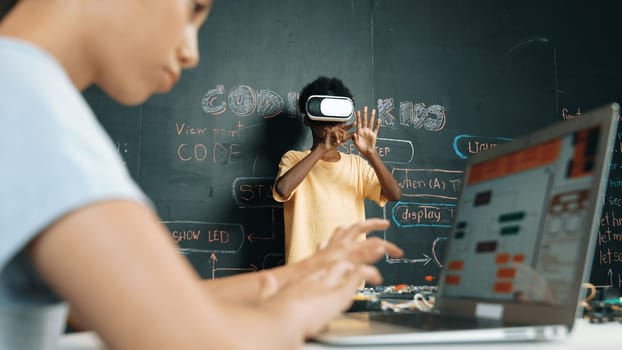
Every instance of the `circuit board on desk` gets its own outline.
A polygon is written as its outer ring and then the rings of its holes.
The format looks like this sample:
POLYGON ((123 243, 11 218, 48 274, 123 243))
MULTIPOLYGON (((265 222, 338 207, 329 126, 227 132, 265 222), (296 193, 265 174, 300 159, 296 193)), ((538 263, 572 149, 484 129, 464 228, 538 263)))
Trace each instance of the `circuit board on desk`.
POLYGON ((412 300, 418 295, 428 300, 435 299, 438 287, 434 286, 420 286, 404 284, 397 284, 399 285, 382 286, 378 286, 371 288, 371 293, 374 293, 380 299, 389 299, 412 300))
POLYGON ((419 286, 403 284, 397 284, 399 285, 369 287, 359 291, 353 298, 353 304, 347 312, 385 311, 416 310, 414 309, 425 311, 432 308, 436 299, 437 287, 433 286, 419 286))

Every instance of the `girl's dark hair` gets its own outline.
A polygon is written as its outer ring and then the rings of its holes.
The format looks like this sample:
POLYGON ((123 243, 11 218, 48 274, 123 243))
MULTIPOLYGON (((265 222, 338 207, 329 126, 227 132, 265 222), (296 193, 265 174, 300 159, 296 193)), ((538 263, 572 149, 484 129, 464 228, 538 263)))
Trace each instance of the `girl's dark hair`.
POLYGON ((16 5, 19 0, 0 0, 0 21, 4 18, 7 13, 16 5))
POLYGON ((304 87, 300 93, 298 103, 299 111, 304 115, 306 115, 306 102, 309 97, 313 95, 322 95, 337 96, 353 98, 353 96, 348 88, 343 83, 339 78, 330 78, 323 76, 321 76, 304 87))

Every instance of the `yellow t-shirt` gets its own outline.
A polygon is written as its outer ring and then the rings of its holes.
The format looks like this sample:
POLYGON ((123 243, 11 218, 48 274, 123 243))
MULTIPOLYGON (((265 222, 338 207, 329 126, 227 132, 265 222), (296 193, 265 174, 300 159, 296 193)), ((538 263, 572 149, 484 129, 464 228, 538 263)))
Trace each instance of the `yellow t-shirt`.
MULTIPOLYGON (((328 162, 319 160, 296 189, 291 194, 289 198, 282 198, 273 188, 273 196, 276 201, 283 202, 284 210, 285 240, 285 248, 286 262, 291 263, 301 260, 313 254, 317 249, 318 244, 331 236, 337 226, 348 225, 365 219, 365 211, 364 202, 366 198, 373 200, 381 206, 386 205, 387 199, 381 195, 381 186, 373 169, 362 156, 340 153, 341 159, 337 162, 328 162)), ((280 162, 277 177, 279 178, 309 154, 310 150, 304 151, 289 151, 284 154, 280 162)))

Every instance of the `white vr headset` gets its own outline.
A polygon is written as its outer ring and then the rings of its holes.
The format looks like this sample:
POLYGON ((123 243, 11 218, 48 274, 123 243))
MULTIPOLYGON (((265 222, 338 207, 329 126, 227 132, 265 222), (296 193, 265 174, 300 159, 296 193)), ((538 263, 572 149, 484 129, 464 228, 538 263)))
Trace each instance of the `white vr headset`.
POLYGON ((311 120, 318 121, 344 122, 348 121, 354 112, 354 105, 352 100, 348 97, 321 95, 312 95, 307 99, 306 106, 307 115, 311 120))

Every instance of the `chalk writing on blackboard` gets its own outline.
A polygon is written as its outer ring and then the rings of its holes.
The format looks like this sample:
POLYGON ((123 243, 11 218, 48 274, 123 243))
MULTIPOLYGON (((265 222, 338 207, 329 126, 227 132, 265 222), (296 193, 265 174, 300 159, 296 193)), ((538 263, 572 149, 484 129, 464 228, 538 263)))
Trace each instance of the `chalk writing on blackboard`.
MULTIPOLYGON (((404 256, 400 258, 393 258, 386 256, 384 261, 389 264, 421 264, 426 266, 432 262, 438 267, 440 268, 444 267, 442 263, 442 256, 440 255, 444 250, 447 240, 447 236, 436 236, 427 252, 421 252, 422 248, 420 244, 417 244, 418 248, 418 256, 410 257, 412 256, 404 256)), ((415 229, 405 230, 401 230, 399 234, 413 234, 415 235, 422 232, 415 229)), ((443 230, 447 231, 450 229, 438 226, 443 230)), ((384 233, 384 238, 387 239, 387 230, 384 233)))
POLYGON ((276 239, 276 221, 275 219, 276 215, 275 210, 276 209, 272 208, 271 213, 271 228, 269 232, 267 233, 258 233, 254 231, 247 235, 247 240, 252 243, 255 241, 271 241, 276 239))
MULTIPOLYGON (((383 138, 377 138, 376 150, 380 158, 386 163, 410 163, 414 157, 414 147, 412 141, 408 140, 403 140, 383 138)), ((360 154, 354 143, 348 142, 339 146, 338 150, 347 154, 360 154)))
POLYGON ((397 118, 394 114, 395 107, 393 98, 377 99, 377 106, 378 116, 384 126, 395 126, 397 121, 400 125, 417 129, 422 129, 432 131, 440 131, 445 127, 446 119, 445 109, 443 106, 436 104, 426 107, 424 103, 417 103, 415 104, 411 101, 401 101, 397 118))
POLYGON ((162 221, 168 227, 171 237, 178 245, 180 252, 185 253, 217 253, 234 254, 238 252, 244 242, 245 236, 243 227, 239 224, 206 222, 202 221, 162 221))
POLYGON ((272 195, 272 187, 275 179, 271 177, 238 177, 233 181, 232 188, 232 195, 237 207, 242 208, 253 208, 276 207, 282 207, 281 203, 275 201, 272 195))
MULTIPOLYGON (((620 154, 622 150, 622 132, 618 132, 616 136, 616 142, 610 151, 613 152, 612 160, 609 165, 609 176, 607 180, 606 190, 602 195, 602 202, 603 208, 601 213, 596 244, 592 259, 592 266, 590 278, 590 282, 598 288, 606 288, 611 287, 622 288, 622 197, 621 193, 622 185, 622 178, 619 173, 622 168, 622 164, 620 164, 620 154)), ((561 106, 561 116, 563 120, 569 120, 578 118, 582 116, 581 108, 576 108, 576 112, 571 112, 568 108, 561 106)))
POLYGON ((116 147, 118 152, 121 153, 127 153, 128 151, 128 143, 126 142, 119 141, 115 141, 116 147))
MULTIPOLYGON (((279 93, 268 89, 257 89, 245 84, 236 85, 229 89, 225 88, 224 84, 217 84, 215 88, 207 89, 201 100, 201 108, 207 114, 213 116, 220 116, 228 110, 236 117, 253 117, 272 118, 284 114, 291 118, 297 117, 298 92, 287 92, 287 97, 283 98, 279 93)), ((397 111, 395 111, 394 99, 390 97, 377 99, 377 114, 382 126, 391 126, 398 125, 410 128, 437 132, 445 128, 447 118, 444 106, 437 104, 426 106, 423 102, 414 103, 410 101, 401 101, 397 111)))
POLYGON ((232 113, 238 116, 248 116, 252 114, 255 110, 257 103, 257 95, 254 89, 248 86, 244 85, 240 85, 232 89, 228 95, 228 105, 232 113))
POLYGON ((397 259, 393 258, 389 258, 385 259, 385 262, 391 264, 405 263, 412 264, 421 264, 425 266, 426 265, 432 261, 433 261, 433 258, 422 252, 422 256, 417 258, 401 258, 397 259))
POLYGON ((461 191, 463 183, 463 170, 433 169, 421 169, 393 168, 392 173, 402 190, 402 197, 418 197, 437 198, 443 200, 456 201, 461 191))
POLYGON ((213 128, 209 131, 207 127, 195 127, 189 124, 183 122, 175 124, 177 136, 191 136, 224 137, 228 137, 234 139, 240 139, 240 130, 245 126, 240 120, 231 128, 213 128))
POLYGON ((444 236, 440 236, 434 239, 432 246, 432 251, 434 259, 437 265, 442 268, 444 266, 441 261, 437 253, 439 245, 446 242, 448 238, 449 237, 444 236))
POLYGON ((297 93, 293 92, 288 93, 286 101, 276 92, 272 90, 256 90, 250 86, 242 84, 235 86, 227 92, 223 84, 218 84, 216 88, 210 89, 203 95, 201 102, 202 109, 205 113, 216 116, 224 113, 228 108, 235 116, 251 116, 255 114, 266 118, 270 118, 278 115, 285 111, 291 117, 295 117, 297 109, 296 105, 297 97, 297 93))
POLYGON ((127 168, 127 163, 126 158, 129 152, 129 149, 128 142, 122 141, 114 140, 115 145, 118 153, 123 158, 123 162, 127 168))
POLYGON ((446 203, 442 204, 398 201, 392 207, 391 217, 396 226, 405 228, 412 227, 440 227, 451 228, 455 212, 455 204, 451 203, 446 203))
POLYGON ((511 141, 509 138, 497 137, 486 137, 462 134, 464 135, 458 135, 454 138, 453 145, 453 149, 457 156, 463 159, 466 159, 475 154, 495 147, 499 144, 511 141))
POLYGON ((562 119, 565 120, 575 119, 581 116, 581 112, 580 108, 577 108, 577 111, 573 113, 570 112, 566 107, 562 107, 561 112, 562 119))
POLYGON ((218 266, 218 258, 216 253, 212 253, 210 257, 211 267, 211 278, 213 279, 237 273, 248 272, 253 272, 259 270, 255 265, 251 264, 247 267, 224 267, 218 266))
POLYGON ((213 128, 209 129, 205 126, 192 124, 185 122, 176 122, 174 136, 182 141, 176 145, 176 155, 179 160, 183 162, 199 162, 217 164, 236 164, 238 159, 243 156, 243 146, 240 140, 240 130, 245 126, 239 121, 231 128, 213 128), (223 140, 231 142, 221 142, 223 140))
POLYGON ((406 247, 407 255, 398 259, 386 257, 385 262, 389 264, 421 264, 426 267, 431 261, 439 267, 443 267, 441 262, 443 249, 454 220, 457 200, 463 185, 463 170, 393 168, 392 172, 402 189, 402 196, 403 200, 396 202, 389 208, 384 208, 385 216, 389 217, 392 222, 392 227, 384 232, 384 239, 392 240, 390 236, 397 235, 401 241, 406 241, 405 237, 409 235, 421 235, 425 237, 433 236, 433 241, 422 244, 415 240, 408 240, 414 243, 410 246, 406 247))
POLYGON ((223 164, 236 163, 236 159, 242 157, 242 145, 237 143, 216 143, 212 144, 204 143, 196 143, 192 144, 182 143, 177 146, 177 155, 179 160, 186 162, 190 161, 207 162, 215 164, 223 164))
POLYGON ((607 276, 609 285, 617 288, 622 288, 622 282, 621 273, 616 270, 616 266, 620 266, 622 262, 622 216, 618 216, 612 208, 604 212, 601 218, 599 230, 597 247, 595 259, 600 269, 607 271, 607 276))

